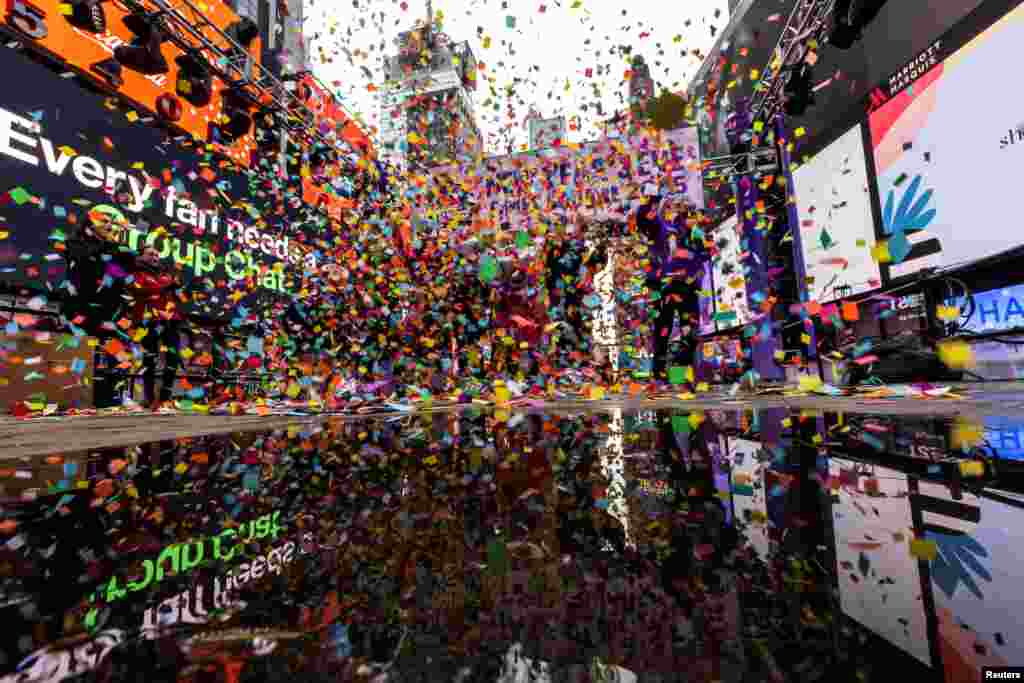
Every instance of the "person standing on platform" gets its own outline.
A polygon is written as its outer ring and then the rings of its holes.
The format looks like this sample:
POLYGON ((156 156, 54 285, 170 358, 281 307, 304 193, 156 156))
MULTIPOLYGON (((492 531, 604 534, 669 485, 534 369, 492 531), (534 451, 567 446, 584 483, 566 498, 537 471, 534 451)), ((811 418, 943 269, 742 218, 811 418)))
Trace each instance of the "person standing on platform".
POLYGON ((182 284, 180 277, 175 273, 166 272, 161 266, 159 253, 151 246, 147 246, 137 262, 130 288, 130 294, 134 300, 131 312, 131 318, 136 327, 147 330, 141 341, 144 352, 144 394, 146 404, 155 409, 171 399, 176 376, 182 364, 180 353, 180 329, 182 318, 178 293, 182 284), (155 400, 156 366, 162 350, 166 352, 159 402, 155 400))
POLYGON ((562 320, 569 327, 559 335, 559 339, 566 339, 566 332, 574 337, 574 350, 581 352, 586 333, 583 298, 592 288, 593 277, 607 262, 607 249, 603 240, 592 249, 588 249, 584 241, 582 218, 559 228, 549 243, 545 261, 545 283, 551 308, 560 310, 562 320))
POLYGON ((700 286, 700 277, 707 259, 707 254, 699 228, 699 215, 679 196, 650 198, 636 210, 636 228, 649 241, 650 267, 646 284, 654 303, 654 350, 653 372, 655 380, 666 381, 670 340, 676 318, 680 318, 683 334, 682 363, 693 367, 699 321, 699 300, 697 292, 700 286))
MULTIPOLYGON (((67 263, 67 295, 62 302, 61 314, 75 334, 83 334, 97 338, 101 348, 106 339, 116 337, 115 324, 120 313, 125 307, 125 278, 134 266, 134 257, 121 248, 125 223, 106 212, 94 208, 80 229, 68 235, 65 245, 65 256, 67 263)), ((94 389, 94 403, 97 408, 106 408, 115 405, 115 379, 112 375, 97 373, 94 389)))

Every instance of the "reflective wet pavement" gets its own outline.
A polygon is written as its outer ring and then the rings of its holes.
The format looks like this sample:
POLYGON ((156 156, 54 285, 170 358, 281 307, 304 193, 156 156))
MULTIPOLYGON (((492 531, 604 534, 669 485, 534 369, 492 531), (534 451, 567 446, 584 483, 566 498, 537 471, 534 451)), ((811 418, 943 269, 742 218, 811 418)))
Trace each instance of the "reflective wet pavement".
POLYGON ((0 681, 320 681, 359 680, 419 681, 636 680, 644 681, 889 680, 902 675, 937 681, 979 681, 981 666, 1024 663, 1024 645, 1019 640, 1024 563, 1015 556, 1023 526, 1024 419, 829 413, 787 409, 700 412, 666 408, 644 412, 564 413, 482 411, 298 424, 272 431, 223 434, 5 460, 2 464, 0 681))

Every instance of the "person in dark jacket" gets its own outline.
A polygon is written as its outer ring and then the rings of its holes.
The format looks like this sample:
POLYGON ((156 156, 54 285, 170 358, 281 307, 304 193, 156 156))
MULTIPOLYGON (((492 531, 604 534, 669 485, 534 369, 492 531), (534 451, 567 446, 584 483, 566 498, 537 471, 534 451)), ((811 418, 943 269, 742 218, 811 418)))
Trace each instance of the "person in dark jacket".
POLYGON ((93 210, 80 229, 71 233, 65 243, 65 256, 67 263, 67 279, 70 286, 62 311, 69 322, 90 335, 101 336, 105 330, 105 323, 114 324, 114 315, 124 307, 125 276, 132 270, 134 257, 121 247, 124 224, 107 213, 93 210))
MULTIPOLYGON (((61 306, 62 316, 74 332, 98 338, 101 349, 106 338, 114 336, 114 325, 126 307, 124 296, 126 289, 125 278, 134 266, 134 257, 121 247, 123 223, 103 211, 93 210, 79 229, 70 233, 65 243, 68 289, 61 306)), ((94 405, 100 409, 115 405, 115 377, 110 373, 97 372, 94 383, 94 405)))
POLYGON ((564 321, 570 326, 578 341, 583 341, 585 333, 585 325, 583 307, 583 299, 586 293, 586 283, 607 262, 607 248, 603 240, 598 243, 594 249, 587 250, 582 232, 582 225, 568 226, 552 236, 549 242, 545 265, 545 282, 551 307, 560 310, 564 321))
POLYGON ((698 214, 679 197, 654 197, 637 208, 636 221, 637 229, 648 239, 651 266, 647 280, 647 288, 655 295, 654 348, 653 374, 656 379, 666 381, 670 338, 677 315, 683 329, 683 362, 692 367, 696 348, 696 335, 699 328, 699 300, 697 292, 707 257, 703 239, 694 233, 700 222, 698 214))

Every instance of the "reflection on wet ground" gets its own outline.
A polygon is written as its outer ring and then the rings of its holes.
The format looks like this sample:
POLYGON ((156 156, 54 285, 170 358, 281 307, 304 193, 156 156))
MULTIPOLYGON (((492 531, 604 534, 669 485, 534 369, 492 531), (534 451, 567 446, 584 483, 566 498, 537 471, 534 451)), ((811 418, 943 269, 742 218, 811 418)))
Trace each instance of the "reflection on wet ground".
POLYGON ((977 681, 981 667, 1024 662, 1018 631, 1024 564, 1014 557, 1024 505, 1017 461, 1024 456, 1024 420, 902 417, 774 410, 581 414, 471 412, 317 424, 263 433, 236 433, 4 462, 0 524, 1 681, 487 681, 867 681, 914 675, 920 680, 977 681))

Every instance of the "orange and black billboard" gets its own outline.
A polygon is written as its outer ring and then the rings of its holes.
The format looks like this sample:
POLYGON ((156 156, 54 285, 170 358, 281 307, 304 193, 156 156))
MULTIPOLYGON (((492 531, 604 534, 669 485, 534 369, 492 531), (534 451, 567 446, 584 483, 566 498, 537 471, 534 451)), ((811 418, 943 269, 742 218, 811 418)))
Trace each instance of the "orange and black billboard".
MULTIPOLYGON (((340 105, 335 97, 307 73, 299 81, 299 97, 314 114, 314 126, 318 133, 341 150, 348 148, 359 155, 358 166, 365 172, 374 151, 371 141, 340 105)), ((355 206, 354 200, 345 197, 337 191, 339 176, 344 173, 347 164, 331 161, 319 168, 304 170, 302 175, 303 199, 307 204, 320 207, 335 220, 340 220, 342 212, 355 206)))
MULTIPOLYGON (((113 58, 116 47, 131 44, 136 35, 124 21, 132 13, 118 0, 97 4, 105 16, 105 28, 95 33, 72 24, 73 5, 61 0, 5 0, 4 26, 33 46, 61 60, 72 70, 131 101, 140 108, 139 117, 158 112, 158 98, 169 95, 175 97, 180 105, 180 116, 172 124, 201 141, 210 141, 210 125, 219 122, 223 106, 221 92, 226 86, 215 76, 211 77, 213 93, 208 105, 198 108, 176 95, 176 86, 179 67, 176 59, 184 53, 170 41, 163 42, 160 49, 168 64, 168 73, 146 75, 126 67, 121 70, 120 85, 114 85, 95 70, 94 65, 113 58)), ((203 18, 223 31, 239 21, 239 16, 222 0, 202 0, 196 4, 203 10, 203 18)), ((238 163, 248 165, 254 145, 254 137, 251 131, 228 145, 217 145, 218 150, 238 163)), ((193 26, 215 45, 222 48, 228 48, 227 41, 214 30, 197 21, 193 26)), ((261 52, 260 41, 258 36, 247 46, 254 63, 258 63, 261 52)), ((203 54, 210 62, 217 61, 212 54, 203 54)))

